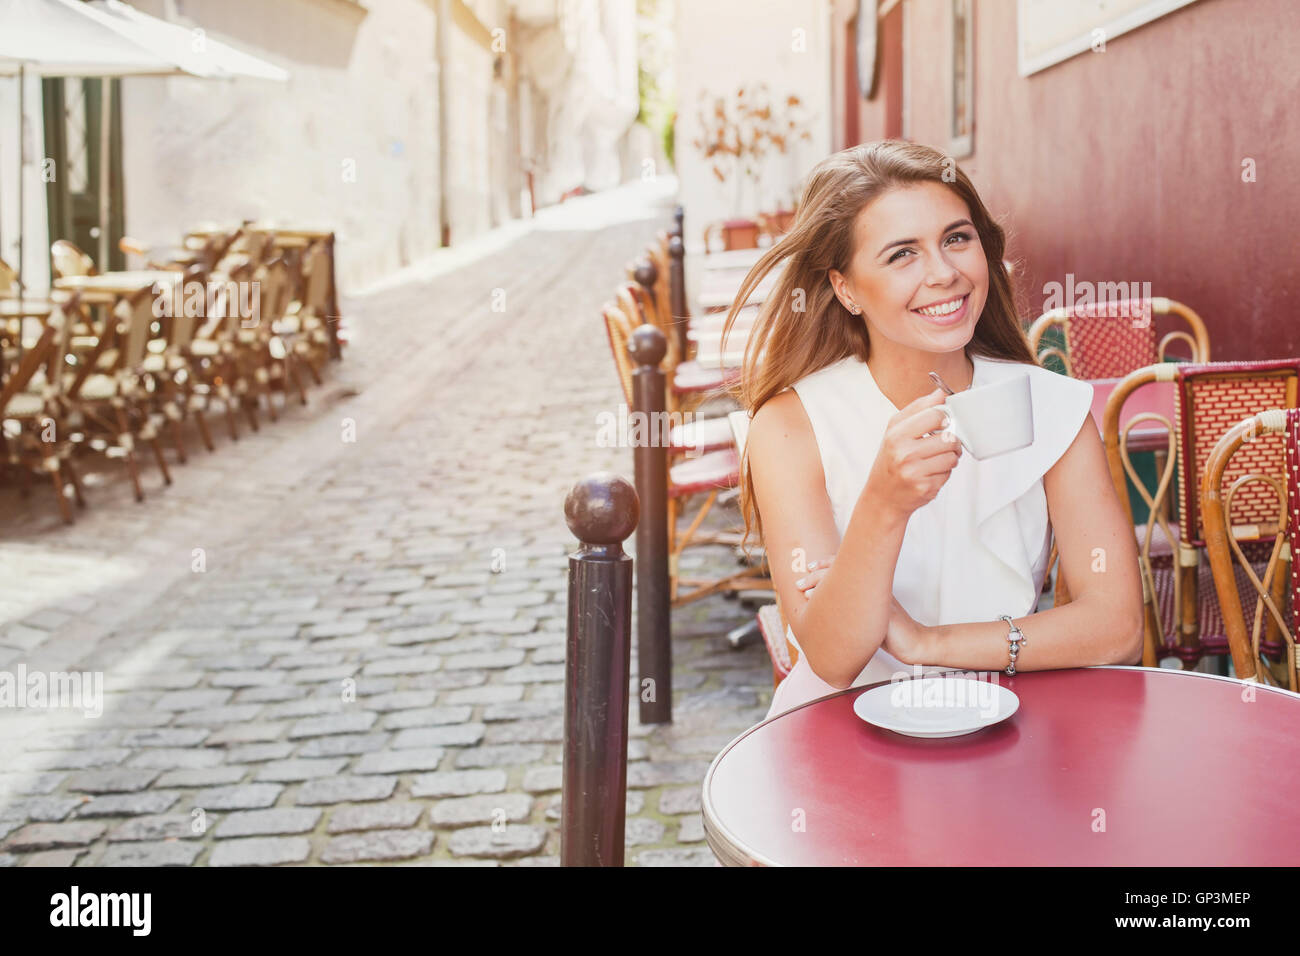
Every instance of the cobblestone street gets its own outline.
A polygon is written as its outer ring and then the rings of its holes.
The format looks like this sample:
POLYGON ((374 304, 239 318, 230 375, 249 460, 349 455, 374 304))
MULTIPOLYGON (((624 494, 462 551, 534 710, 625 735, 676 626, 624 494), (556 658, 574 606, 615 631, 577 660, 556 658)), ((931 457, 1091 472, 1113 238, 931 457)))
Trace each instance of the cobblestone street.
MULTIPOLYGON (((218 427, 214 454, 191 440, 189 464, 174 466, 171 488, 145 463, 146 502, 136 505, 121 474, 111 468, 87 488, 88 507, 65 529, 43 483, 24 502, 13 488, 0 488, 0 670, 104 672, 104 713, 0 708, 0 865, 209 865, 274 864, 553 865, 558 863, 567 557, 576 544, 563 521, 563 499, 573 480, 601 468, 632 476, 630 450, 596 447, 597 414, 621 401, 599 310, 628 262, 670 221, 670 205, 661 191, 639 184, 563 205, 506 244, 459 268, 406 279, 342 302, 351 344, 308 401, 232 443, 218 427), (505 310, 493 311, 493 290, 504 290, 505 310)), ((724 635, 753 612, 717 597, 675 611, 675 721, 671 726, 639 727, 633 702, 627 809, 628 863, 640 865, 713 865, 698 816, 700 783, 712 757, 741 730, 763 717, 772 675, 762 643, 733 652, 724 635)), ((717 562, 735 564, 727 549, 715 549, 717 562)))

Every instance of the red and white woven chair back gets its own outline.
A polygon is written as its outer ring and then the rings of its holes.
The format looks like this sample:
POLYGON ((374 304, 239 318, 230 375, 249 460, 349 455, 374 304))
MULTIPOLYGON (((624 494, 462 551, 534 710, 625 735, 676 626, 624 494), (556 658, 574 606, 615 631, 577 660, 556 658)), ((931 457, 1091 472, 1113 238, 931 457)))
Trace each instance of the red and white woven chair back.
MULTIPOLYGON (((1179 452, 1179 507, 1180 535, 1183 541, 1198 548, 1204 546, 1205 536, 1199 496, 1201 478, 1218 439, 1234 425, 1268 408, 1295 409, 1300 382, 1300 358, 1254 362, 1232 362, 1178 365, 1176 374, 1179 389, 1175 412, 1175 426, 1181 445, 1179 452)), ((1222 479, 1225 488, 1245 474, 1273 475, 1282 478, 1285 458, 1283 434, 1260 434, 1233 455, 1222 479)), ((1248 527, 1272 524, 1277 518, 1277 496, 1263 481, 1245 484, 1233 498, 1227 526, 1239 529, 1238 540, 1256 540, 1261 536, 1248 534, 1248 527)))
POLYGON ((1086 380, 1122 377, 1139 368, 1158 362, 1158 350, 1150 299, 1129 299, 1120 301, 1082 306, 1071 309, 1063 324, 1067 348, 1073 377, 1086 380))

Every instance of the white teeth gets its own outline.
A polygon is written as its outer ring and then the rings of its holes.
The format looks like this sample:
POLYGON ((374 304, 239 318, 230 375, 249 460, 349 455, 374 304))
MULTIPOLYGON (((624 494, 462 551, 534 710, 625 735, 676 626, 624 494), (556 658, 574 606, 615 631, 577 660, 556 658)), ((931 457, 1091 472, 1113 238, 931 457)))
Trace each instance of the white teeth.
POLYGON ((964 296, 945 305, 915 310, 924 314, 937 317, 950 314, 960 309, 964 301, 964 296))

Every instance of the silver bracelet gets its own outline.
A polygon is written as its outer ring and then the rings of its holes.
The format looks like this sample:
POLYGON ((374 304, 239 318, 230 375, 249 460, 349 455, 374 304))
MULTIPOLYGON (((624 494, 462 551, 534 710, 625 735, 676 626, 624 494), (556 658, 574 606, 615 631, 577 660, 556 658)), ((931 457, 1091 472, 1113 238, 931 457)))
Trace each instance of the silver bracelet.
POLYGON ((1009 647, 1009 662, 1004 671, 1008 676, 1014 676, 1016 672, 1016 661, 1021 648, 1027 641, 1022 631, 1015 625, 1011 616, 1002 614, 998 619, 1007 622, 1010 629, 1008 637, 1009 647))

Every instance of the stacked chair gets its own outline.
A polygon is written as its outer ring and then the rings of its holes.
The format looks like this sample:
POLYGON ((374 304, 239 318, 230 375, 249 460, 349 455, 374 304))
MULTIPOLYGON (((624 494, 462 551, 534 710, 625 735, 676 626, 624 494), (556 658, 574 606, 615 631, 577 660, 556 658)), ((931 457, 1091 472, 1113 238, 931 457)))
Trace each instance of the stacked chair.
MULTIPOLYGON (((323 241, 297 242, 293 255, 278 247, 275 233, 241 226, 227 231, 205 228, 188 235, 179 249, 161 253, 124 238, 122 249, 145 259, 149 269, 176 272, 184 304, 197 289, 205 300, 201 316, 186 308, 157 309, 152 287, 128 296, 56 284, 40 336, 19 346, 6 341, 0 360, 0 476, 20 482, 25 495, 35 473, 50 475, 64 522, 73 521, 72 502, 85 507, 75 460, 96 454, 124 461, 137 501, 144 498, 139 450, 146 450, 168 485, 172 481, 163 438, 169 441, 178 462, 188 461, 184 426, 192 419, 205 449, 215 450, 209 418, 223 415, 231 440, 237 439, 240 415, 256 431, 262 410, 274 421, 291 396, 305 406, 308 380, 320 385, 331 345, 329 332, 332 258, 323 241)), ((93 260, 70 242, 58 240, 50 248, 54 278, 99 275, 93 260)), ((13 295, 5 282, 0 299, 13 295)))

